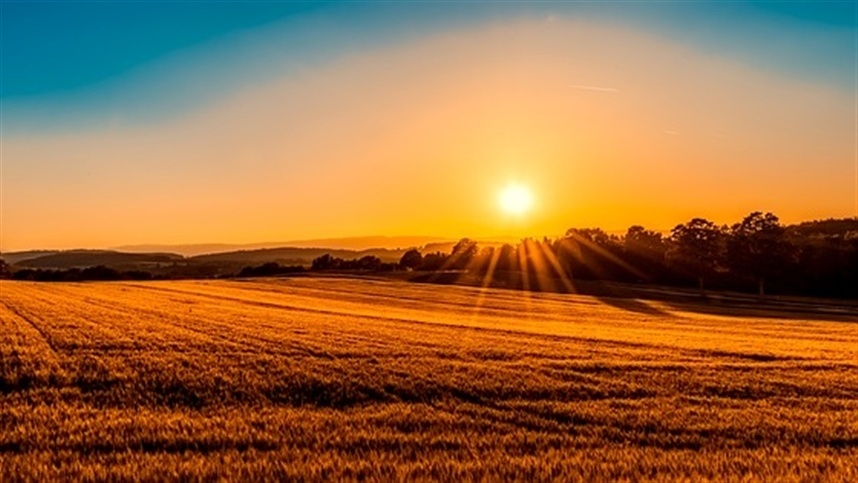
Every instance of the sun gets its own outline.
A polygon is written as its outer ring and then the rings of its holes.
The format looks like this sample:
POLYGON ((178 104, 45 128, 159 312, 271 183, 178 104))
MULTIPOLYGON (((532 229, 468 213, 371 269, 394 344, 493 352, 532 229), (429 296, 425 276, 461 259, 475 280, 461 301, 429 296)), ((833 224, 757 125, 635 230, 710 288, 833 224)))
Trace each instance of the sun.
POLYGON ((529 188, 519 184, 509 184, 500 191, 498 199, 500 207, 504 212, 516 216, 520 216, 526 213, 532 208, 533 202, 533 197, 529 188))

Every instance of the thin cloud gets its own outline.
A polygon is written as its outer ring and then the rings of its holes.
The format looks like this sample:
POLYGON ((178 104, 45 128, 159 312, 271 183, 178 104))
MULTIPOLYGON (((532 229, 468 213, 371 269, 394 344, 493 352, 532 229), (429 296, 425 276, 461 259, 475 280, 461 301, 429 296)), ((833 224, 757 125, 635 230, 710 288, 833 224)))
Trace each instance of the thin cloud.
POLYGON ((583 90, 614 93, 619 92, 619 89, 608 87, 597 86, 585 85, 571 84, 567 87, 583 90))

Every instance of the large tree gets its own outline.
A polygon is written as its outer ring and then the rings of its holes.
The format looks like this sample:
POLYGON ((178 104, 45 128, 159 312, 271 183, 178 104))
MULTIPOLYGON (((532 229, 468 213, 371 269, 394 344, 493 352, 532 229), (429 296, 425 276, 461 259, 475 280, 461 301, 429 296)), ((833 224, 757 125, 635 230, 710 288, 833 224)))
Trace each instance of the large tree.
POLYGON ((694 218, 687 223, 678 225, 671 231, 670 239, 672 243, 671 249, 668 253, 670 260, 686 271, 697 277, 701 296, 705 296, 705 279, 714 273, 721 262, 723 257, 723 248, 724 232, 711 221, 701 218, 694 218))
POLYGON ((600 228, 571 228, 566 231, 566 237, 581 241, 585 243, 595 244, 601 246, 608 246, 613 241, 611 236, 606 233, 605 231, 600 228))
POLYGON ((666 244, 661 233, 645 229, 643 226, 635 225, 629 228, 623 238, 623 246, 626 252, 634 253, 655 258, 663 258, 666 250, 666 244))
POLYGON ((404 253, 399 262, 400 267, 413 270, 418 269, 422 265, 423 261, 423 257, 421 253, 416 249, 410 249, 404 253))
POLYGON ((660 232, 648 230, 638 224, 628 229, 622 240, 623 255, 626 261, 645 275, 644 281, 658 280, 663 279, 665 271, 664 265, 666 252, 668 247, 667 242, 660 232))
POLYGON ((457 269, 465 269, 473 257, 478 253, 479 249, 476 242, 468 238, 462 238, 453 248, 450 257, 450 268, 457 269))
POLYGON ((766 280, 781 274, 789 259, 792 251, 790 245, 786 239, 784 227, 780 223, 778 217, 771 213, 753 212, 731 227, 729 239, 727 245, 727 261, 732 271, 754 278, 757 282, 760 297, 764 297, 766 280))

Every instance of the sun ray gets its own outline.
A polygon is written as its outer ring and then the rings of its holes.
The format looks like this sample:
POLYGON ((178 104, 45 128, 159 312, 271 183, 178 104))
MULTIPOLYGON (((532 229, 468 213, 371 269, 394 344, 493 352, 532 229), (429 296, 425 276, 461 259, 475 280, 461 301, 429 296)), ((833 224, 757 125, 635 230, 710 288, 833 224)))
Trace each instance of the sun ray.
POLYGON ((533 272, 536 286, 540 292, 545 292, 556 291, 551 275, 547 269, 547 265, 539 248, 539 242, 532 239, 527 239, 522 242, 522 246, 526 248, 526 257, 533 265, 533 272))
POLYGON ((492 249, 489 265, 485 274, 482 280, 480 288, 472 315, 474 317, 479 315, 485 296, 488 291, 488 287, 493 281, 493 276, 501 254, 499 249, 492 249))
MULTIPOLYGON (((571 232, 566 238, 571 239, 577 244, 585 246, 606 260, 635 275, 642 278, 648 278, 646 274, 620 258, 606 250, 602 247, 586 238, 571 232)), ((584 265, 594 269, 601 275, 606 275, 606 272, 598 260, 592 258, 586 259, 580 255, 580 248, 576 256, 584 265)))
POLYGON ((441 274, 443 274, 455 266, 462 256, 461 253, 450 252, 452 253, 448 256, 447 256, 441 266, 436 270, 429 276, 429 281, 432 282, 436 281, 440 278, 441 274))
POLYGON ((524 294, 526 313, 529 318, 532 309, 531 298, 531 288, 526 263, 527 265, 526 258, 523 256, 521 244, 517 250, 517 257, 522 284, 522 291, 524 294))
POLYGON ((571 277, 567 276, 552 250, 544 244, 539 244, 539 247, 549 264, 556 274, 562 283, 566 293, 577 293, 572 282, 571 277))

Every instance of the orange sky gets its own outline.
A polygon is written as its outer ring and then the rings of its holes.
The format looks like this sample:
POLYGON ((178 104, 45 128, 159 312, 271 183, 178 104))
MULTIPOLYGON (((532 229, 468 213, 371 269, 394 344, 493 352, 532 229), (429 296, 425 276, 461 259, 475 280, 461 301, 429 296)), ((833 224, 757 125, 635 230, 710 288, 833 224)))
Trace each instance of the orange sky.
POLYGON ((773 211, 785 221, 856 215, 856 93, 836 87, 792 78, 633 30, 559 18, 509 21, 448 31, 401 44, 353 54, 230 93, 201 108, 158 122, 138 125, 117 120, 111 128, 80 127, 2 137, 2 249, 100 247, 140 243, 248 242, 365 235, 507 236, 558 235, 570 227, 599 226, 612 231, 637 224, 664 230, 695 215, 730 223, 755 210, 773 211), (515 220, 497 209, 497 192, 511 181, 527 185, 535 194, 535 206, 529 215, 515 220))

